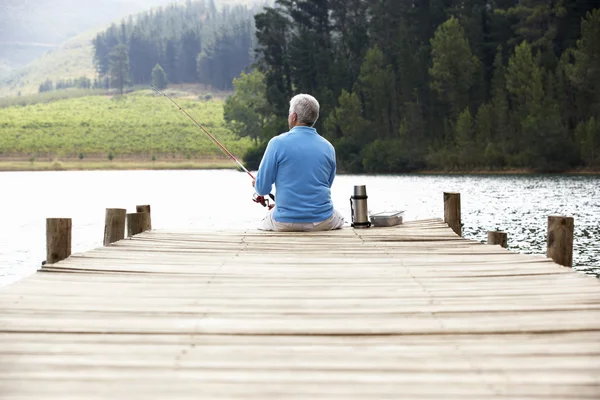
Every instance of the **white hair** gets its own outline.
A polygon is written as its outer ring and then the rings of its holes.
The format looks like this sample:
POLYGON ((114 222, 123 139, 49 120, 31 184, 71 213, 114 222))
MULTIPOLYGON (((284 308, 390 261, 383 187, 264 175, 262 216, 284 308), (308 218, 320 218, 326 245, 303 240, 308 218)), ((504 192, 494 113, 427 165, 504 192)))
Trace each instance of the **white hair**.
POLYGON ((316 122, 319 116, 319 112, 320 106, 317 100, 313 96, 306 94, 299 94, 290 99, 290 105, 289 114, 296 113, 298 117, 298 122, 301 123, 307 124, 312 127, 316 122))

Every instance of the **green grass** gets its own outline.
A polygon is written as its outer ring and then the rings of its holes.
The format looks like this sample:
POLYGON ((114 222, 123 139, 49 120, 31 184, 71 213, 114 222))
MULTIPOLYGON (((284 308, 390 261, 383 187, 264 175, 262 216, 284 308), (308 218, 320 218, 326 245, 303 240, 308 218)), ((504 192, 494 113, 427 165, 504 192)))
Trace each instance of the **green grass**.
POLYGON ((107 90, 70 89, 56 91, 46 92, 38 94, 13 97, 6 97, 0 98, 0 109, 15 106, 24 106, 33 105, 41 103, 49 103, 60 100, 84 97, 98 95, 107 95, 107 90))
MULTIPOLYGON (((80 157, 108 161, 109 154, 113 154, 115 161, 134 157, 140 161, 151 161, 153 155, 158 161, 191 160, 198 158, 211 158, 223 156, 221 150, 188 118, 168 101, 146 90, 121 97, 93 96, 74 98, 26 106, 14 106, 0 109, 0 159, 11 160, 31 160, 54 158, 76 160, 80 157)), ((223 118, 223 100, 202 101, 180 98, 178 102, 236 156, 242 156, 251 143, 248 139, 238 139, 226 128, 223 118)))
POLYGON ((232 163, 229 159, 186 160, 164 161, 158 160, 154 162, 150 161, 129 160, 113 161, 85 160, 78 160, 24 161, 4 161, 0 160, 0 171, 53 171, 76 170, 171 170, 194 169, 236 169, 236 165, 232 163))

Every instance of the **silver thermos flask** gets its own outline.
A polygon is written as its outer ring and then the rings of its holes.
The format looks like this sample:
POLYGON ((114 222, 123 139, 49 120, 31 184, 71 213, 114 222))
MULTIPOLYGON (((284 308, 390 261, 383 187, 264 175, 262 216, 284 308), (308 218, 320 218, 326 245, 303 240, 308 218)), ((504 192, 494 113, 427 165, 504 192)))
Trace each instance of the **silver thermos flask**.
POLYGON ((354 228, 367 228, 371 226, 371 224, 368 219, 367 197, 366 189, 366 185, 361 185, 357 186, 354 186, 354 195, 350 199, 351 210, 352 216, 352 222, 351 226, 354 228))

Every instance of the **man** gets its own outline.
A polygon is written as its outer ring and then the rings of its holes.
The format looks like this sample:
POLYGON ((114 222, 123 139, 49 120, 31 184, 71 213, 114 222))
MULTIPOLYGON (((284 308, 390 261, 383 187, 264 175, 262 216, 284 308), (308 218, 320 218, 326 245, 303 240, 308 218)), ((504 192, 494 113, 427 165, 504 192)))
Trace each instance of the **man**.
POLYGON ((275 208, 271 210, 262 222, 261 230, 280 231, 320 231, 338 229, 344 225, 344 219, 333 207, 330 189, 334 181, 336 170, 335 150, 329 142, 318 134, 313 127, 319 116, 319 103, 314 97, 306 94, 299 94, 291 99, 288 120, 290 131, 275 137, 269 142, 258 171, 254 185, 257 193, 264 196, 270 193, 274 183, 277 190, 275 208))

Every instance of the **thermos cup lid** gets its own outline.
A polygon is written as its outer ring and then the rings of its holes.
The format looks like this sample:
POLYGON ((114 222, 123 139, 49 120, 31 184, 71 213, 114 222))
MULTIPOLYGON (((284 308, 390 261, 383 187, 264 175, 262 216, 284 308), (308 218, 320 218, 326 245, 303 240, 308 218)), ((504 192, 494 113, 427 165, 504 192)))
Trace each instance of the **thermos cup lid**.
POLYGON ((354 196, 366 196, 366 185, 355 185, 354 188, 354 196))

